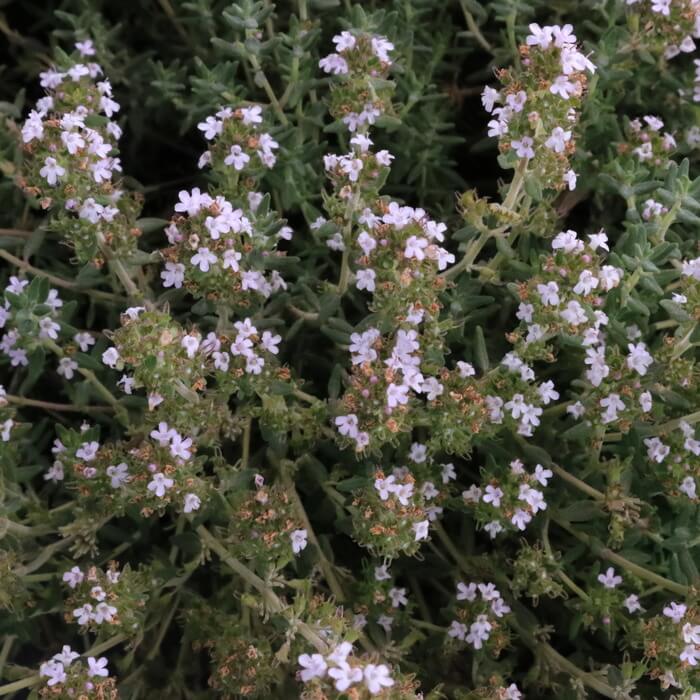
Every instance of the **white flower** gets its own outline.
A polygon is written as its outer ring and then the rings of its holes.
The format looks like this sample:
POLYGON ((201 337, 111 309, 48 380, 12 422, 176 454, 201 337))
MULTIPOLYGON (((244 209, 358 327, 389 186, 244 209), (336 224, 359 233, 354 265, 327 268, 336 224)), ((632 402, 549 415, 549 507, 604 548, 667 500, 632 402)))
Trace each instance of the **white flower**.
POLYGON ((82 444, 75 454, 77 458, 81 459, 87 462, 92 461, 95 457, 99 448, 99 443, 95 441, 88 442, 82 444))
POLYGON ((232 165, 236 171, 242 171, 246 165, 250 160, 250 156, 243 151, 240 145, 236 144, 230 147, 229 155, 224 160, 225 165, 232 165))
POLYGON ((667 607, 663 608, 663 615, 672 619, 677 625, 681 621, 687 611, 687 607, 683 604, 679 604, 675 602, 671 602, 667 607))
POLYGON ((103 677, 107 677, 109 674, 107 667, 108 661, 106 657, 102 657, 96 660, 94 657, 88 657, 88 677, 92 677, 96 676, 103 677))
POLYGON ((369 664, 364 668, 364 680, 367 688, 371 694, 381 693, 383 688, 394 686, 394 680, 390 677, 389 670, 384 664, 379 665, 369 664))
POLYGON ((526 44, 529 46, 537 46, 542 49, 547 49, 551 44, 553 39, 552 34, 552 27, 545 26, 543 29, 536 23, 530 23, 529 28, 531 33, 526 37, 526 44))
POLYGON ((56 654, 52 658, 53 660, 59 662, 66 668, 70 666, 73 661, 77 659, 80 655, 72 650, 70 646, 65 645, 62 647, 62 651, 56 654))
POLYGON ((262 123, 262 107, 259 105, 252 105, 254 106, 240 108, 243 124, 248 125, 258 124, 262 123))
POLYGON ((119 488, 129 480, 128 467, 126 463, 122 462, 117 465, 111 465, 106 468, 106 473, 110 478, 110 483, 113 488, 119 488))
POLYGON ((501 499, 505 493, 499 488, 490 484, 485 487, 485 492, 482 498, 483 501, 487 503, 491 503, 492 506, 496 508, 500 507, 501 499))
POLYGON ((360 290, 366 290, 370 292, 375 292, 375 282, 376 274, 374 270, 370 269, 359 269, 356 274, 356 287, 360 290))
POLYGON ((192 493, 185 494, 183 509, 183 513, 190 513, 199 510, 201 503, 201 499, 197 495, 192 493))
POLYGON ((686 476, 683 480, 678 489, 685 494, 691 499, 696 499, 697 495, 697 488, 696 483, 694 478, 690 476, 686 476))
POLYGON ((406 588, 395 588, 390 589, 389 594, 390 600, 391 598, 392 607, 397 608, 408 604, 408 600, 406 596, 406 588))
POLYGON ((393 383, 388 385, 386 392, 386 397, 388 408, 394 408, 398 406, 407 404, 409 399, 408 396, 409 387, 402 385, 397 385, 393 383))
POLYGON ((319 653, 310 655, 308 654, 303 654, 298 657, 298 662, 302 669, 299 674, 302 682, 306 683, 314 678, 321 678, 326 675, 327 665, 323 656, 319 653))
POLYGON ((636 345, 630 343, 628 346, 629 353, 626 360, 626 363, 629 368, 635 370, 642 376, 646 374, 649 367, 653 362, 651 354, 647 351, 646 346, 642 341, 636 345))
POLYGON ((192 439, 188 437, 184 438, 175 432, 171 438, 170 451, 173 456, 186 460, 191 458, 192 439))
POLYGON ((153 429, 150 433, 150 437, 157 441, 160 446, 166 446, 170 443, 172 439, 177 433, 175 430, 170 428, 166 422, 160 422, 157 429, 153 429))
POLYGON ((524 509, 517 508, 511 518, 511 523, 516 526, 519 530, 524 531, 528 523, 532 520, 532 516, 528 512, 523 510, 524 509))
POLYGON ((345 416, 339 416, 335 418, 335 425, 337 426, 338 432, 342 435, 352 439, 358 434, 358 417, 354 414, 350 414, 345 416))
POLYGON ((410 236, 406 242, 404 253, 405 257, 409 259, 414 258, 419 261, 424 260, 426 256, 425 251, 429 244, 429 242, 426 238, 414 236, 410 236))
POLYGON ((638 596, 634 594, 630 594, 625 600, 623 604, 631 614, 640 611, 644 611, 639 601, 638 596))
POLYGON ((152 479, 147 486, 148 490, 154 493, 158 498, 162 498, 165 495, 166 491, 173 487, 174 483, 174 480, 167 477, 161 471, 154 474, 152 479))
POLYGON ((349 69, 346 60, 338 54, 333 53, 323 58, 319 62, 319 67, 326 73, 338 75, 343 74, 347 74, 349 69))
POLYGON ((552 471, 543 467, 539 464, 537 464, 535 469, 534 476, 535 480, 543 486, 547 486, 549 479, 551 479, 553 475, 552 471))
POLYGON ((429 520, 425 520, 420 522, 413 524, 412 528, 415 534, 414 541, 419 541, 427 538, 429 533, 429 520))
POLYGON ((483 647, 483 642, 488 640, 492 626, 485 615, 479 615, 474 623, 471 624, 469 633, 466 638, 466 641, 471 644, 477 651, 483 647))
POLYGON ((342 693, 355 683, 361 682, 363 678, 363 673, 361 668, 351 668, 345 660, 336 667, 329 670, 327 674, 335 680, 335 688, 342 693))
POLYGON ((191 193, 184 190, 179 192, 179 203, 174 206, 175 211, 185 213, 191 217, 196 215, 203 206, 208 206, 211 202, 209 195, 201 193, 199 188, 194 188, 191 193))
POLYGON ((700 625, 693 625, 690 623, 683 624, 682 633, 684 641, 688 644, 700 645, 700 625))
POLYGON ((540 297, 541 302, 545 305, 550 305, 555 306, 559 304, 559 295, 558 297, 559 288, 556 282, 551 281, 545 284, 537 284, 537 291, 540 297))
POLYGON ((297 554, 307 547, 307 529, 297 529, 292 532, 290 536, 293 550, 294 554, 297 554))
POLYGON ((567 185, 569 190, 572 191, 576 189, 577 183, 577 175, 575 171, 570 169, 564 174, 564 180, 567 185))
POLYGON ((700 649, 693 644, 688 644, 684 649, 679 656, 680 660, 686 662, 691 666, 696 666, 700 658, 700 649))
POLYGON ((79 625, 87 625, 93 617, 93 606, 90 604, 85 604, 78 608, 74 609, 72 613, 74 617, 79 625))
POLYGON ((615 421, 618 417, 618 412, 625 409, 625 405, 618 393, 612 393, 600 400, 600 404, 605 410, 601 416, 603 423, 607 424, 615 421))
POLYGON ((532 147, 534 142, 532 138, 528 136, 523 136, 520 140, 514 139, 511 143, 511 147, 515 150, 516 154, 519 158, 533 159, 536 153, 532 147))
POLYGON ((488 533, 491 539, 495 539, 498 534, 503 531, 503 527, 499 521, 493 521, 488 523, 484 526, 484 530, 488 533))
POLYGON ((456 638, 464 641, 467 634, 467 629, 466 625, 455 620, 453 620, 450 625, 448 629, 447 633, 449 637, 456 638))
POLYGON ((457 588, 456 599, 459 601, 466 600, 472 602, 476 599, 477 591, 477 585, 474 583, 469 583, 468 585, 463 582, 457 582, 457 588))
POLYGON ((64 572, 62 577, 62 581, 68 584, 68 586, 72 589, 76 588, 84 579, 84 575, 80 568, 75 566, 68 571, 64 572))
POLYGON ((163 280, 163 286, 167 288, 170 287, 181 288, 184 281, 185 266, 180 263, 166 262, 164 271, 160 273, 160 276, 163 280))
POLYGON ((218 259, 217 256, 206 247, 200 247, 195 255, 191 257, 190 262, 197 267, 198 267, 201 272, 208 272, 212 264, 216 263, 218 259))
POLYGON ((615 571, 613 567, 609 567, 606 572, 598 575, 597 580, 606 588, 611 589, 615 588, 622 583, 622 577, 615 574, 615 571))
POLYGON ((102 362, 109 367, 114 369, 119 361, 120 357, 118 350, 114 347, 110 347, 102 353, 102 362))
POLYGON ((195 335, 188 335, 183 336, 181 340, 181 347, 185 349, 188 358, 193 358, 200 346, 200 338, 195 335))
POLYGON ((494 104, 500 101, 500 95, 499 91, 486 85, 481 95, 481 100, 485 110, 489 113, 493 112, 494 104))
POLYGON ((59 165, 55 158, 51 157, 47 157, 44 162, 44 166, 39 171, 41 176, 45 178, 50 186, 55 186, 59 180, 66 174, 66 169, 59 165))
POLYGON ((662 463, 670 452, 670 447, 664 445, 658 437, 644 439, 644 443, 647 448, 647 452, 649 459, 657 463, 662 463))
POLYGON ((65 681, 67 677, 64 666, 62 663, 55 660, 51 660, 41 664, 39 674, 42 677, 48 677, 47 686, 50 687, 65 681))
POLYGON ((57 369, 57 373, 65 378, 65 379, 70 380, 74 377, 75 370, 78 369, 78 363, 70 358, 64 357, 59 360, 59 365, 57 369))
POLYGON ((599 281, 589 270, 583 270, 580 275, 577 283, 573 289, 574 293, 581 295, 589 295, 593 289, 597 288, 599 281))
POLYGON ((569 142, 571 138, 571 131, 566 131, 560 127, 555 127, 550 136, 545 142, 545 146, 556 153, 562 153, 565 151, 567 142, 569 142))
POLYGON ((335 648, 331 653, 327 655, 327 661, 337 665, 339 665, 346 661, 347 657, 352 653, 353 649, 352 644, 346 641, 343 641, 335 647, 335 648))

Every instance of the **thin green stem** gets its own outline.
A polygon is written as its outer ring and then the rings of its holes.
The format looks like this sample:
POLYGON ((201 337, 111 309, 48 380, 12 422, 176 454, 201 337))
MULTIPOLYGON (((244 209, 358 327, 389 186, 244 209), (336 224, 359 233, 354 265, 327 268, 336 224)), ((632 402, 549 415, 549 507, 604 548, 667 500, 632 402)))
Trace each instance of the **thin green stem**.
POLYGON ((309 519, 305 508, 294 483, 287 469, 290 465, 284 460, 281 465, 281 480, 287 492, 291 497, 294 502, 297 513, 302 521, 307 532, 308 538, 316 548, 319 554, 319 564, 331 591, 339 603, 345 602, 345 595, 339 580, 336 576, 333 565, 326 557, 309 519))
POLYGON ((569 523, 557 518, 552 518, 558 525, 582 542, 589 546, 593 553, 617 565, 631 573, 649 582, 660 586, 673 593, 685 596, 689 596, 691 589, 687 586, 670 580, 642 566, 632 562, 599 543, 592 537, 573 528, 569 523))
POLYGON ((240 465, 240 469, 243 470, 247 469, 249 461, 252 426, 252 418, 248 417, 245 421, 242 436, 242 453, 240 465))
MULTIPOLYGON (((118 418, 126 425, 128 425, 128 414, 123 406, 120 405, 118 400, 112 394, 96 376, 93 371, 85 368, 79 367, 77 370, 93 387, 102 398, 113 407, 118 418)), ((63 349, 51 339, 44 339, 43 344, 51 350, 56 355, 61 359, 65 356, 63 349)))
POLYGON ((340 274, 337 289, 339 295, 343 295, 347 290, 350 278, 349 255, 349 246, 346 244, 342 254, 340 274))
POLYGON ((7 402, 20 406, 40 408, 48 411, 88 413, 109 412, 115 411, 113 406, 82 406, 75 404, 65 404, 43 401, 9 394, 5 396, 7 402))
POLYGON ((98 290, 83 288, 72 282, 48 273, 11 254, 7 251, 0 248, 0 257, 25 272, 47 279, 57 287, 88 295, 97 300, 123 305, 127 301, 125 298, 115 294, 98 290))
MULTIPOLYGON (((468 246, 463 257, 458 263, 441 274, 445 279, 452 279, 462 272, 470 269, 473 265, 481 251, 492 237, 503 234, 507 227, 501 227, 497 229, 485 229, 468 246)), ((519 161, 502 207, 511 212, 515 212, 525 180, 528 164, 528 160, 524 158, 519 161)))
MULTIPOLYGON (((590 601, 590 596, 582 589, 560 568, 557 569, 557 574, 564 583, 569 588, 584 601, 590 601)), ((549 518, 546 518, 542 531, 542 540, 545 551, 552 561, 555 561, 555 559, 549 539, 549 518)))
POLYGON ((45 535, 53 532, 53 528, 45 526, 27 526, 4 517, 0 517, 0 536, 4 536, 4 534, 9 533, 17 536, 28 537, 36 537, 45 535))
MULTIPOLYGON (((287 607, 274 592, 269 585, 227 551, 228 550, 201 524, 196 530, 202 541, 210 550, 215 552, 226 565, 261 594, 268 609, 274 613, 283 613, 287 607)), ((322 654, 326 654, 328 650, 328 645, 311 626, 299 620, 290 623, 299 630, 300 634, 322 654)))
POLYGON ((464 15, 467 26, 469 30, 480 45, 489 53, 493 53, 493 49, 489 42, 485 39, 472 14, 468 9, 464 0, 460 0, 461 7, 464 15))
POLYGON ((557 475, 580 491, 593 498, 598 501, 605 501, 606 499, 605 494, 590 486, 588 484, 574 476, 556 464, 553 463, 548 465, 557 475))
POLYGON ((287 126, 289 123, 282 107, 263 69, 255 54, 248 52, 248 58, 255 74, 254 78, 256 83, 262 87, 265 92, 272 107, 278 119, 283 126, 287 126))

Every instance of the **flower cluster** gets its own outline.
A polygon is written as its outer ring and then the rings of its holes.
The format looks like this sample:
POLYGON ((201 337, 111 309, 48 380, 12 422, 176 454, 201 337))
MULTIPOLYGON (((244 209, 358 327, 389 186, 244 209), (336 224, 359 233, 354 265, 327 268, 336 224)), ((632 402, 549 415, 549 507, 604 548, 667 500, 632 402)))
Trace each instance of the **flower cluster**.
MULTIPOLYGON (((0 307, 0 349, 12 368, 28 367, 32 355, 40 346, 48 341, 57 341, 63 335, 62 320, 64 303, 60 298, 56 289, 50 289, 46 279, 36 277, 30 285, 29 281, 12 275, 4 291, 3 303, 0 307)), ((67 379, 71 379, 78 364, 70 358, 60 359, 57 369, 58 373, 67 379)))
POLYGON ((249 197, 250 205, 244 210, 236 207, 222 195, 212 197, 195 187, 191 192, 181 191, 175 208, 176 214, 166 229, 170 246, 161 252, 166 264, 161 275, 164 287, 178 289, 183 287, 196 297, 231 306, 236 309, 246 309, 265 300, 274 292, 287 287, 278 270, 269 268, 284 254, 274 250, 278 239, 275 233, 290 237, 291 231, 287 226, 281 231, 275 216, 267 212, 260 199, 249 197))
POLYGON ((416 479, 407 467, 395 468, 389 476, 379 469, 374 473, 374 479, 364 488, 355 492, 350 509, 353 517, 354 535, 359 544, 370 549, 375 556, 384 557, 395 557, 401 554, 410 556, 416 553, 420 547, 422 541, 428 539, 431 516, 430 494, 416 484, 416 479))
POLYGON ((274 166, 279 143, 268 132, 262 131, 263 115, 261 105, 252 105, 235 109, 226 107, 199 123, 198 127, 210 144, 199 160, 199 167, 211 166, 218 189, 214 196, 195 188, 191 191, 181 190, 174 216, 165 231, 170 246, 161 252, 166 264, 161 275, 164 287, 178 289, 185 287, 193 296, 241 311, 261 304, 274 292, 288 288, 277 267, 283 263, 284 253, 276 250, 277 242, 292 239, 292 229, 269 209, 269 199, 255 189, 263 171, 274 166))
POLYGON ((355 286, 372 294, 373 298, 370 308, 384 313, 389 318, 436 316, 440 306, 437 298, 440 291, 445 288, 445 280, 437 274, 455 261, 455 257, 439 244, 444 241, 445 225, 429 219, 424 210, 401 206, 395 202, 385 203, 378 199, 375 204, 380 211, 363 210, 358 220, 362 227, 352 248, 358 252, 355 286), (420 299, 420 312, 415 304, 420 299))
POLYGON ((692 53, 696 47, 694 39, 700 37, 700 4, 695 0, 625 0, 638 29, 640 42, 644 48, 658 54, 663 54, 665 58, 671 59, 682 53, 692 53))
POLYGON ((394 85, 386 79, 392 63, 389 53, 394 50, 394 45, 385 37, 352 30, 343 32, 333 38, 337 53, 332 53, 320 60, 319 65, 324 72, 335 76, 331 89, 329 111, 333 117, 342 121, 350 132, 366 132, 369 126, 373 125, 391 106, 390 100, 394 85))
POLYGON ((526 359, 550 359, 552 350, 549 341, 555 337, 562 335, 580 337, 585 348, 599 346, 602 335, 601 327, 607 325, 608 318, 602 309, 605 302, 605 294, 619 285, 624 273, 621 268, 604 263, 598 250, 609 250, 607 236, 604 231, 589 235, 587 241, 580 240, 576 231, 568 230, 558 234, 552 241, 552 254, 541 258, 540 273, 517 286, 517 297, 520 303, 516 314, 521 326, 508 336, 514 344, 519 355, 526 359))
POLYGON ((107 366, 118 370, 129 369, 131 373, 123 373, 118 384, 127 395, 141 388, 146 390, 149 410, 153 413, 153 424, 165 420, 173 429, 184 430, 193 424, 193 415, 201 416, 202 435, 198 436, 199 442, 217 440, 220 433, 231 434, 233 430, 232 419, 227 405, 229 397, 236 392, 249 395, 265 391, 272 383, 289 381, 289 372, 277 362, 281 337, 270 331, 259 332, 248 318, 234 323, 232 331, 204 334, 197 328, 186 330, 165 311, 147 311, 140 307, 127 310, 121 317, 122 327, 115 332, 112 338, 114 345, 103 352, 102 359, 107 366))
POLYGON ((254 478, 254 490, 237 492, 233 497, 233 514, 228 527, 229 538, 233 543, 233 549, 241 558, 253 560, 262 568, 282 568, 306 548, 308 541, 308 534, 296 512, 294 502, 282 484, 266 484, 263 476, 258 474, 254 478))
POLYGON ((261 170, 273 168, 277 159, 275 151, 279 149, 279 144, 270 133, 262 130, 263 117, 262 108, 259 104, 236 108, 224 107, 198 124, 198 128, 211 144, 199 159, 199 168, 210 166, 223 183, 231 183, 234 192, 238 176, 231 176, 232 173, 242 174, 245 170, 246 177, 254 177, 260 174, 261 170))
POLYGON ((697 688, 700 681, 700 610, 697 605, 674 602, 669 602, 660 613, 641 623, 640 641, 643 646, 645 656, 650 662, 649 676, 659 680, 664 689, 671 687, 676 689, 697 688))
POLYGON ((398 433, 409 431, 412 427, 414 410, 422 404, 417 398, 422 395, 430 402, 444 393, 444 386, 432 375, 436 368, 423 361, 422 343, 428 344, 433 336, 427 334, 421 335, 415 327, 422 322, 423 309, 415 309, 402 328, 398 328, 393 336, 383 336, 378 328, 373 327, 350 335, 350 345, 352 372, 347 389, 337 410, 339 415, 333 420, 344 444, 353 443, 357 451, 361 451, 368 447, 375 450, 384 443, 393 441, 398 433))
POLYGON ((65 65, 52 67, 41 73, 41 86, 48 92, 37 103, 22 127, 21 134, 26 158, 21 184, 26 193, 39 199, 43 208, 53 207, 57 209, 53 226, 68 238, 79 260, 102 262, 101 251, 107 246, 121 256, 133 252, 141 232, 135 223, 141 207, 139 197, 124 190, 118 178, 122 169, 117 148, 122 129, 111 119, 121 108, 112 96, 112 87, 97 62, 75 62, 67 59, 65 65))
POLYGON ((238 636, 231 635, 230 630, 223 641, 221 637, 207 640, 201 645, 208 648, 214 672, 209 679, 211 689, 228 694, 233 697, 265 697, 274 676, 274 659, 268 644, 263 640, 248 641, 240 630, 238 636))
POLYGON ((72 622, 97 634, 104 625, 130 636, 136 636, 142 628, 147 598, 148 585, 144 575, 134 571, 127 565, 120 571, 116 562, 112 561, 105 571, 94 566, 89 566, 84 569, 74 566, 63 574, 62 580, 72 591, 65 603, 66 612, 65 617, 67 622, 72 622))
POLYGON ((417 685, 411 678, 400 678, 395 675, 390 667, 373 659, 355 656, 352 643, 342 641, 328 653, 301 654, 298 658, 300 669, 297 675, 306 687, 301 697, 305 700, 316 700, 333 697, 351 697, 364 700, 378 696, 384 700, 410 700, 416 698, 417 685))
POLYGON ((455 619, 453 619, 447 632, 448 638, 465 643, 478 651, 483 649, 497 657, 510 641, 507 623, 511 610, 493 583, 469 583, 459 582, 457 586, 456 601, 461 604, 455 607, 455 619))
POLYGON ((587 73, 595 72, 595 66, 577 47, 577 40, 571 25, 542 27, 533 23, 525 44, 520 47, 521 67, 500 69, 498 76, 502 86, 500 90, 487 86, 482 94, 482 104, 493 117, 489 124, 488 135, 499 138, 499 148, 511 165, 520 159, 548 188, 559 190, 564 188, 575 189, 577 176, 571 168, 570 160, 575 151, 574 133, 587 83, 587 73))
POLYGON ((7 461, 7 465, 12 463, 11 457, 16 450, 17 439, 20 424, 17 420, 16 411, 8 403, 6 389, 0 384, 0 457, 7 461))
POLYGON ((87 657, 85 664, 78 654, 67 645, 49 660, 41 664, 39 671, 41 679, 46 679, 45 684, 39 692, 39 697, 57 700, 69 700, 73 698, 84 698, 88 700, 116 700, 118 696, 115 679, 109 675, 108 662, 106 657, 96 658, 92 656, 87 657))
POLYGON ((557 579, 556 575, 559 565, 558 561, 553 554, 546 552, 540 544, 530 545, 527 541, 522 541, 520 548, 513 562, 512 590, 516 596, 527 595, 537 605, 541 597, 556 598, 565 596, 565 590, 563 586, 557 579))
POLYGON ((694 503, 700 502, 700 495, 697 490, 700 485, 700 441, 696 436, 696 428, 685 421, 678 421, 678 427, 659 437, 649 437, 644 439, 644 444, 649 462, 653 465, 661 465, 664 471, 662 478, 669 495, 689 499, 694 503))
POLYGON ((155 513, 162 514, 169 505, 175 505, 178 511, 187 514, 197 511, 208 496, 207 484, 199 476, 203 459, 196 456, 196 446, 191 438, 179 433, 162 421, 150 434, 150 439, 146 439, 134 446, 133 442, 100 443, 97 439, 97 430, 93 428, 82 432, 62 430, 55 450, 56 460, 47 477, 55 481, 64 480, 78 492, 79 498, 101 512, 113 514, 122 513, 135 505, 143 517, 149 517, 155 513))
POLYGON ((368 625, 372 623, 383 629, 386 635, 394 636, 401 633, 397 628, 409 629, 411 625, 411 615, 414 605, 409 599, 407 588, 397 586, 389 570, 389 563, 366 567, 364 579, 359 582, 353 597, 352 622, 353 629, 362 630, 368 625))
MULTIPOLYGON (((639 164, 654 172, 662 172, 667 169, 677 148, 677 142, 673 134, 664 130, 664 121, 653 114, 630 120, 627 129, 627 142, 618 145, 618 152, 621 156, 626 155, 639 164)), ((620 164, 629 169, 628 159, 621 159, 620 164)))
POLYGON ((546 510, 547 506, 542 489, 547 486, 554 472, 538 464, 532 474, 528 473, 520 459, 513 460, 507 469, 495 464, 482 470, 482 486, 473 485, 462 494, 465 503, 473 510, 476 521, 494 539, 500 532, 515 531, 524 531, 538 512, 546 510))

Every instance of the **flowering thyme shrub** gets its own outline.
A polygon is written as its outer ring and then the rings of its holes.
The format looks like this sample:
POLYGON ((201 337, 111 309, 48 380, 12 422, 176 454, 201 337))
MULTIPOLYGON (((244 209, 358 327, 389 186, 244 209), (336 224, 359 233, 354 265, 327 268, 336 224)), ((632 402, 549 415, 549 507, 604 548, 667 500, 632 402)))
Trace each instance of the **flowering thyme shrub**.
POLYGON ((1 18, 0 155, 0 696, 19 698, 301 698, 308 700, 700 699, 700 410, 697 385, 700 308, 700 57, 700 3, 696 0, 531 0, 395 0, 357 4, 332 0, 150 3, 67 0, 53 8, 7 0, 1 18))

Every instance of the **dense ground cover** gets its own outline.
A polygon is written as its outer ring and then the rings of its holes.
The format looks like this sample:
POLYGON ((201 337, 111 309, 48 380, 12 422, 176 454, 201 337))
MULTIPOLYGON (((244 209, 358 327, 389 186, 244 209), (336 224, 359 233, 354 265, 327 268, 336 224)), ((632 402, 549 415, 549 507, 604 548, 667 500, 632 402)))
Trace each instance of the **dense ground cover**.
POLYGON ((67 0, 53 5, 5 0, 0 5, 0 486, 0 696, 63 698, 492 698, 700 698, 699 420, 697 350, 700 339, 700 182, 697 178, 700 6, 696 0, 520 1, 265 2, 67 0))

